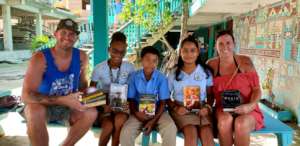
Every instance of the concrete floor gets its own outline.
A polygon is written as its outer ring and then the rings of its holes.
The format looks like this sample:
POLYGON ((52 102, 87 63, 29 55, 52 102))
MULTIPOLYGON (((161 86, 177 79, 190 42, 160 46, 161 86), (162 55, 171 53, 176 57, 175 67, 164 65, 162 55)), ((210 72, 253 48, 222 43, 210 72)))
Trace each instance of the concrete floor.
MULTIPOLYGON (((23 121, 23 119, 18 113, 14 112, 9 113, 4 115, 0 115, 0 124, 3 128, 5 132, 5 136, 0 138, 0 146, 30 146, 29 140, 26 133, 26 125, 23 121)), ((50 137, 49 140, 49 146, 58 146, 63 140, 66 136, 68 131, 66 127, 60 126, 48 125, 48 129, 50 137)), ((276 137, 272 134, 260 134, 251 136, 251 146, 277 146, 276 137)), ((98 129, 93 129, 88 132, 75 146, 86 146, 87 144, 90 146, 98 146, 98 138, 102 131, 98 129)), ((294 140, 292 146, 300 146, 300 129, 294 124, 288 124, 295 128, 294 140)), ((177 146, 183 146, 183 141, 181 138, 177 138, 177 146)), ((159 138, 160 143, 156 144, 151 144, 151 146, 161 146, 161 139, 159 138)), ((136 145, 140 145, 141 138, 137 138, 136 145)))
POLYGON ((27 63, 29 62, 21 62, 23 63, 14 64, 0 63, 0 91, 7 90, 9 90, 17 88, 22 86, 23 80, 27 66, 27 63))

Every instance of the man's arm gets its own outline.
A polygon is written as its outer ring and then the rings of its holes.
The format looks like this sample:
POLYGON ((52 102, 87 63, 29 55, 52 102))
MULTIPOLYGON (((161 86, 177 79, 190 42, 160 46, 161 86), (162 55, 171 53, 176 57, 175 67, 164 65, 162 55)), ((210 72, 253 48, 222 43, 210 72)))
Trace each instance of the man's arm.
POLYGON ((80 92, 73 93, 66 96, 50 96, 44 95, 38 92, 38 89, 40 84, 42 80, 42 78, 46 68, 46 62, 44 56, 41 52, 37 52, 37 53, 33 55, 29 62, 27 71, 26 72, 24 79, 22 91, 22 97, 21 95, 22 101, 26 104, 33 104, 54 105, 62 105, 67 106, 74 109, 83 110, 85 109, 85 107, 81 105, 81 104, 78 99, 81 94, 80 92))
POLYGON ((51 97, 43 95, 42 95, 37 92, 40 84, 42 80, 43 73, 45 72, 46 66, 46 62, 44 56, 42 52, 36 52, 32 57, 29 62, 27 71, 25 75, 23 84, 22 93, 22 99, 24 103, 28 104, 32 103, 51 104, 55 104, 58 98, 51 97))

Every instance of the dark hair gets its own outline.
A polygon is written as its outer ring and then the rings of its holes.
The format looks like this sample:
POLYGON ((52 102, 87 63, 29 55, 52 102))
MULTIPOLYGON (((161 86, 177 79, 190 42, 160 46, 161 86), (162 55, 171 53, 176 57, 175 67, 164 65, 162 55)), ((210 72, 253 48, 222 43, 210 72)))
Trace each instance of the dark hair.
POLYGON ((158 50, 152 46, 147 46, 143 48, 141 52, 141 58, 143 58, 146 54, 150 53, 151 54, 157 55, 159 59, 160 55, 160 54, 158 50))
POLYGON ((114 42, 121 42, 126 43, 126 36, 124 35, 125 34, 119 31, 114 33, 113 34, 111 38, 110 45, 114 42))
MULTIPOLYGON (((199 64, 204 70, 207 76, 207 78, 208 78, 210 74, 208 73, 213 71, 212 70, 208 65, 207 65, 203 62, 201 60, 201 56, 199 53, 198 56, 195 62, 197 66, 199 64)), ((176 67, 177 67, 175 73, 175 79, 178 81, 182 80, 179 77, 180 71, 181 71, 184 64, 182 57, 179 55, 178 61, 176 67)), ((195 44, 195 45, 199 50, 199 46, 197 40, 192 36, 188 36, 188 37, 184 39, 181 43, 181 49, 185 43, 190 42, 195 44)))
POLYGON ((219 32, 218 33, 216 37, 216 41, 219 37, 226 35, 232 36, 231 37, 232 39, 235 44, 235 40, 233 34, 231 30, 224 30, 219 32))

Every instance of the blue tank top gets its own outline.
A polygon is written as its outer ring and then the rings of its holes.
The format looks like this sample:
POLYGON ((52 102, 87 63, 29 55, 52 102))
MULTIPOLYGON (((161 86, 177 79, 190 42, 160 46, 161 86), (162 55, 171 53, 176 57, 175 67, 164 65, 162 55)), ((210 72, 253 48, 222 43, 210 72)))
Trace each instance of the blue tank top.
POLYGON ((72 53, 72 57, 70 65, 68 69, 64 72, 59 71, 54 61, 54 59, 49 48, 41 51, 43 53, 46 60, 46 65, 47 65, 45 73, 43 75, 42 81, 38 89, 38 91, 42 94, 48 95, 51 96, 62 96, 78 91, 79 86, 80 74, 80 53, 79 49, 75 48, 73 48, 72 53))

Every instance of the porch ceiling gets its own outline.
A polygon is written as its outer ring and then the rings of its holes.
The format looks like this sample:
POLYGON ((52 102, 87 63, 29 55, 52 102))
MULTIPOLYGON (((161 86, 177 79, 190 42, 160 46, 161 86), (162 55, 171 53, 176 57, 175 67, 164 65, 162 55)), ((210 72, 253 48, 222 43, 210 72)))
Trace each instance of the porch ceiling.
MULTIPOLYGON (((36 15, 36 13, 34 13, 20 9, 12 7, 11 10, 11 14, 13 18, 22 17, 35 17, 36 15)), ((42 15, 42 18, 45 20, 55 20, 58 18, 51 17, 46 15, 42 15)), ((0 18, 2 18, 2 10, 1 12, 2 6, 0 6, 0 18)))
POLYGON ((280 1, 282 0, 207 0, 207 3, 195 12, 195 14, 189 18, 188 23, 189 30, 194 30, 201 26, 209 26, 223 21, 232 16, 234 16, 239 15, 269 4, 275 3, 280 1))

